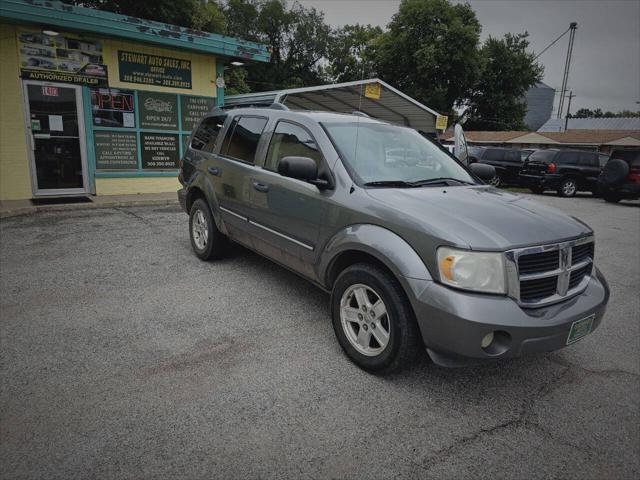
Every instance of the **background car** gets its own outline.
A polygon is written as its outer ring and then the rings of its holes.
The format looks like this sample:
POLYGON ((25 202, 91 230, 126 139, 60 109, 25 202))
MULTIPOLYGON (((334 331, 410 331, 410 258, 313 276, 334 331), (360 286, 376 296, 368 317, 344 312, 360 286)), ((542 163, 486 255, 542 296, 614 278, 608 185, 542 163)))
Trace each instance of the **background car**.
POLYGON ((599 191, 605 201, 615 203, 623 199, 632 200, 640 199, 640 149, 622 149, 613 151, 609 160, 604 167, 598 179, 599 191))
POLYGON ((608 160, 608 156, 593 151, 548 149, 535 151, 525 161, 520 173, 520 181, 522 185, 528 187, 535 193, 541 193, 547 190, 556 190, 559 196, 568 197, 575 196, 578 191, 590 191, 595 195, 599 194, 598 179, 601 169, 608 160))
POLYGON ((496 177, 491 181, 491 185, 498 186, 502 184, 519 185, 519 174, 523 163, 522 156, 522 151, 518 149, 491 147, 476 147, 470 150, 470 157, 472 162, 482 163, 492 165, 496 171, 496 177))

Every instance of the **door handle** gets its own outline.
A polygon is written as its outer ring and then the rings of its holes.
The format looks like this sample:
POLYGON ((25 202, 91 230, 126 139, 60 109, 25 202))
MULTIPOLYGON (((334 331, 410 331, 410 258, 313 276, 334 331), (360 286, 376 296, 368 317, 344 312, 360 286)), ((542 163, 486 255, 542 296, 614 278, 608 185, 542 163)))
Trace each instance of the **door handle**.
POLYGON ((265 193, 269 191, 269 185, 258 182, 253 182, 253 188, 258 191, 263 192, 265 193))
POLYGON ((214 167, 208 167, 208 172, 213 175, 217 176, 220 174, 220 170, 218 168, 214 167))

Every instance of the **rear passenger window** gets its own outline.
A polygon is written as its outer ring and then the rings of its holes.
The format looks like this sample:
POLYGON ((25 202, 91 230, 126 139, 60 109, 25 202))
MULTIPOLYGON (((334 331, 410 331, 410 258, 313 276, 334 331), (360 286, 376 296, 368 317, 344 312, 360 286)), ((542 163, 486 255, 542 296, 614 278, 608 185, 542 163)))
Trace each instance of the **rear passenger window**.
POLYGON ((247 162, 254 163, 258 144, 262 133, 267 122, 267 118, 257 117, 241 117, 234 121, 229 131, 222 153, 227 156, 247 162))
POLYGON ((486 160, 495 161, 499 161, 503 159, 504 155, 504 151, 495 149, 488 149, 483 156, 483 159, 486 160))
POLYGON ((557 159, 557 163, 561 165, 578 165, 579 155, 581 155, 577 152, 561 152, 557 159))
POLYGON ((277 125, 270 143, 265 164, 265 168, 276 171, 279 163, 282 158, 288 156, 299 156, 308 157, 314 160, 319 167, 320 163, 322 157, 317 145, 313 138, 304 128, 287 122, 281 121, 277 125))
POLYGON ((521 162, 521 152, 518 150, 509 150, 505 152, 505 159, 506 161, 519 163, 521 162))
POLYGON ((579 157, 579 164, 582 166, 598 166, 597 155, 598 154, 585 152, 586 153, 581 153, 579 157))
POLYGON ((227 117, 227 114, 204 118, 196 130, 191 140, 191 148, 208 152, 212 152, 215 146, 216 140, 220 131, 222 128, 227 117))

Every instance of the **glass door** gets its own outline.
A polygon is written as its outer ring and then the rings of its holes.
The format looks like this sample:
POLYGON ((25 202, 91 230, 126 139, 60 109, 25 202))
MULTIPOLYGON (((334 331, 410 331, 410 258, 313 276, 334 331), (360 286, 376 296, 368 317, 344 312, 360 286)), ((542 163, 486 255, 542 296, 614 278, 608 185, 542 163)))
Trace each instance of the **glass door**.
POLYGON ((87 193, 86 154, 82 108, 81 86, 30 81, 24 81, 24 87, 28 130, 31 152, 31 172, 34 195, 74 195, 87 193))

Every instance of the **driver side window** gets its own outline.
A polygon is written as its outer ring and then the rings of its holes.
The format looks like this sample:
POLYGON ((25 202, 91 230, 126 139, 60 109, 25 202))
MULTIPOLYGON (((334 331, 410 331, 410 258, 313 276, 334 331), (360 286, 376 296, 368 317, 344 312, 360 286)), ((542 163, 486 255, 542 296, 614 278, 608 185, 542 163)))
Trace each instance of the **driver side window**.
POLYGON ((288 156, 297 156, 308 157, 314 160, 319 168, 322 156, 315 141, 307 131, 303 128, 293 124, 281 120, 276 126, 275 130, 270 143, 264 167, 269 170, 277 171, 278 165, 281 159, 288 156))

